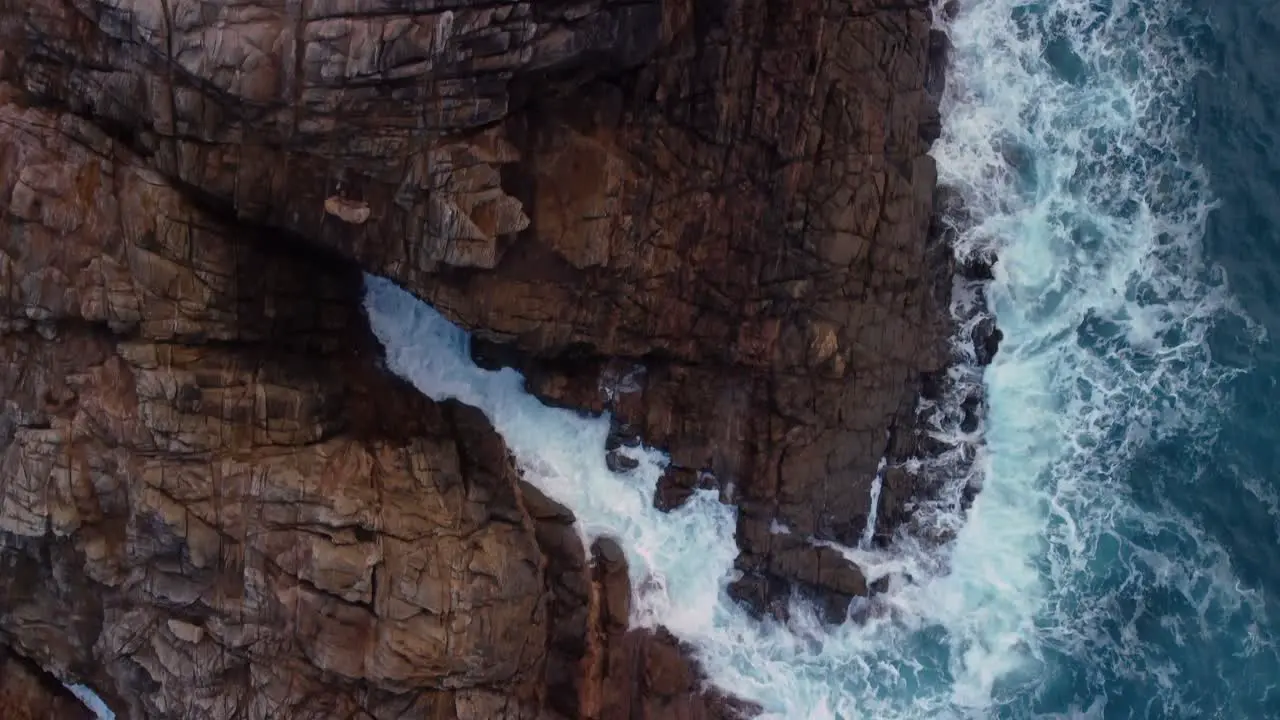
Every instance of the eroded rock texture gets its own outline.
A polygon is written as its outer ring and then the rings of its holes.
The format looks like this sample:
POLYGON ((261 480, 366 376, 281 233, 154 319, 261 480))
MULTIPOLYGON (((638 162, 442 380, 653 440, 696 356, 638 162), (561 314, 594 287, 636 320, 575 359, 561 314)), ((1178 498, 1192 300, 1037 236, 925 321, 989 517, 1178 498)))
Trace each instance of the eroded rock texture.
MULTIPOLYGON (((697 676, 670 638, 625 631, 625 576, 614 548, 581 548, 568 512, 522 487, 493 431, 474 412, 421 399, 383 372, 358 307, 360 269, 391 276, 478 335, 484 360, 519 365, 547 401, 617 414, 619 442, 637 438, 670 450, 674 467, 657 503, 674 506, 697 484, 716 485, 741 508, 739 597, 760 609, 799 586, 817 594, 838 618, 849 597, 869 592, 861 573, 810 538, 855 542, 869 516, 869 486, 880 458, 902 459, 918 450, 914 407, 922 379, 944 367, 946 254, 929 245, 937 56, 924 0, 601 0, 563 1, 373 0, 9 0, 0 4, 0 266, 0 562, 0 640, 58 677, 85 679, 130 717, 720 717, 735 706, 699 691, 697 676)), ((901 524, 917 484, 900 472, 883 494, 878 536, 901 524)))
MULTIPOLYGON (((563 510, 545 520, 530 514, 501 441, 473 409, 431 404, 381 371, 359 305, 359 271, 293 246, 288 238, 220 220, 191 206, 180 193, 92 125, 72 115, 23 106, 25 96, 0 88, 0 186, 10 230, 0 242, 6 330, 0 338, 0 395, 3 399, 0 517, 5 583, 0 584, 0 638, 55 675, 89 681, 124 717, 245 718, 411 717, 456 718, 538 717, 550 700, 546 688, 551 584, 567 582, 549 563, 583 561, 580 545, 563 510), (557 545, 539 546, 539 522, 558 526, 557 545)), ((585 656, 598 620, 574 631, 585 656)), ((590 605, 593 590, 579 583, 577 605, 590 605)), ((572 599, 554 606, 558 612, 574 612, 572 599)))

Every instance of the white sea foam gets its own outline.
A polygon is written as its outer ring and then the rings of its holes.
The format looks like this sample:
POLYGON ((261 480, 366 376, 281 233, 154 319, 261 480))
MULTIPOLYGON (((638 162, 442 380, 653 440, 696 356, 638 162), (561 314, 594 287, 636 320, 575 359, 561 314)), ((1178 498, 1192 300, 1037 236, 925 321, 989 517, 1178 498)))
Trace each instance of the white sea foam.
POLYGON ((74 695, 92 712, 97 720, 115 720, 115 715, 96 692, 82 684, 68 684, 64 686, 74 695))
MULTIPOLYGON (((986 287, 957 279, 952 310, 961 321, 956 354, 973 359, 968 339, 987 297, 1006 337, 985 379, 989 412, 984 428, 961 430, 953 396, 923 407, 956 456, 916 461, 912 468, 942 486, 936 498, 915 508, 915 521, 886 547, 839 548, 874 580, 887 576, 891 585, 857 621, 829 627, 799 604, 788 626, 751 620, 725 593, 735 556, 734 511, 705 490, 671 513, 656 511, 651 499, 666 458, 648 448, 625 449, 639 464, 625 474, 608 471, 603 451, 610 421, 544 406, 528 395, 515 371, 482 371, 471 362, 465 334, 384 279, 368 278, 366 308, 392 368, 434 399, 454 398, 483 410, 509 445, 526 479, 575 511, 583 537, 616 536, 627 554, 635 595, 632 623, 665 626, 692 645, 714 683, 763 707, 772 718, 951 718, 992 716, 1101 717, 1108 707, 1102 674, 1138 676, 1173 713, 1192 708, 1177 686, 1179 666, 1134 633, 1135 611, 1153 593, 1173 589, 1193 611, 1165 617, 1169 633, 1207 632, 1206 624, 1254 607, 1255 596, 1240 589, 1226 554, 1171 507, 1142 505, 1129 496, 1125 467, 1174 433, 1196 438, 1216 402, 1218 372, 1205 351, 1205 337, 1216 316, 1231 309, 1221 278, 1201 261, 1198 246, 1212 202, 1204 175, 1183 146, 1183 100, 1193 70, 1192 55, 1171 39, 1169 8, 1159 2, 970 0, 947 30, 955 46, 944 110, 944 134, 935 149, 942 180, 964 196, 971 221, 959 229, 959 255, 997 252, 996 279, 986 287), (1090 664, 1087 697, 1069 691, 1061 708, 1044 699, 1056 669, 1075 658, 1090 664), (966 518, 960 507, 963 489, 977 478, 947 468, 969 468, 980 476, 982 489, 966 518), (955 539, 941 553, 929 536, 955 539), (979 451, 973 440, 985 430, 988 445, 979 451)), ((954 388, 976 382, 976 369, 962 364, 951 371, 954 388)))
POLYGON ((876 473, 871 485, 869 495, 869 511, 863 531, 859 539, 859 547, 864 549, 870 547, 874 536, 878 515, 880 499, 882 493, 884 476, 888 461, 882 457, 878 465, 876 473))

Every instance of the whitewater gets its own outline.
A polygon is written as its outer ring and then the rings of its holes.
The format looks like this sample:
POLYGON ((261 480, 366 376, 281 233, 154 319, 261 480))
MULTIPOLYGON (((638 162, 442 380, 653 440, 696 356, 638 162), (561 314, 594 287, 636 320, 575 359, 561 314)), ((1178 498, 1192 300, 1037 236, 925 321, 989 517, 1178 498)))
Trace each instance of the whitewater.
POLYGON ((467 334, 387 280, 367 277, 366 309, 390 368, 435 400, 454 399, 482 410, 505 440, 526 480, 574 511, 583 538, 616 537, 627 555, 634 592, 633 626, 664 626, 690 645, 714 685, 759 705, 769 718, 1117 718, 1268 717, 1280 662, 1266 592, 1242 580, 1225 548, 1166 496, 1170 488, 1196 488, 1195 448, 1211 441, 1226 402, 1222 388, 1241 368, 1222 365, 1209 352, 1208 336, 1226 320, 1254 329, 1233 300, 1223 273, 1204 259, 1201 245, 1215 197, 1187 135, 1190 85, 1199 69, 1185 15, 1176 0, 968 0, 952 20, 938 20, 952 42, 941 137, 933 148, 941 183, 958 191, 966 207, 954 220, 957 257, 995 260, 993 281, 980 285, 955 281, 957 379, 974 375, 967 335, 986 307, 1005 335, 999 352, 982 377, 988 408, 976 456, 955 463, 952 496, 972 480, 983 488, 964 517, 950 495, 931 507, 885 548, 840 548, 873 579, 889 574, 895 580, 864 618, 830 626, 798 603, 788 624, 753 619, 725 594, 734 569, 736 511, 705 490, 671 513, 654 509, 653 494, 667 458, 653 448, 623 448, 637 463, 633 470, 612 473, 604 462, 609 420, 545 406, 526 392, 518 372, 482 370, 471 361, 467 334), (943 548, 915 540, 921 523, 959 528, 943 548), (1240 677, 1252 678, 1246 694, 1227 689, 1240 677))

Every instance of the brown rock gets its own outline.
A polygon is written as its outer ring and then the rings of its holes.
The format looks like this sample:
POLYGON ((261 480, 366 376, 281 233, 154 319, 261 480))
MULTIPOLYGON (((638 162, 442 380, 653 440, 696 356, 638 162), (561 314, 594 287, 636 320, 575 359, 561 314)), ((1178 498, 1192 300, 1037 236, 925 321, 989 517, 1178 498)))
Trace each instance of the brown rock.
POLYGON ((584 676, 583 700, 578 716, 595 720, 630 720, 637 717, 646 720, 738 720, 752 715, 751 706, 703 686, 698 669, 676 639, 666 630, 629 630, 618 614, 627 608, 619 606, 618 597, 629 602, 630 588, 622 551, 611 541, 601 540, 592 548, 595 562, 590 601, 600 608, 593 616, 598 620, 590 635, 596 644, 589 656, 594 665, 584 676))
MULTIPOLYGON (((0 555, 15 571, 0 587, 0 637, 42 666, 75 667, 142 717, 324 717, 722 717, 728 705, 703 692, 674 639, 624 630, 630 595, 617 547, 581 548, 571 514, 518 482, 500 440, 475 412, 428 402, 384 374, 359 311, 359 269, 391 276, 475 334, 489 361, 519 366, 547 401, 615 415, 617 435, 668 449, 673 467, 655 503, 671 508, 702 486, 741 506, 738 596, 763 611, 800 586, 838 620, 849 597, 869 592, 861 573, 811 539, 855 543, 870 513, 869 488, 881 457, 897 462, 927 448, 915 413, 922 382, 945 367, 950 255, 929 233, 936 174, 926 144, 936 134, 943 42, 930 34, 929 2, 601 0, 594 2, 371 2, 127 3, 117 0, 49 4, 19 1, 0 9, 0 212, 10 229, 0 241, 0 555)), ((877 538, 907 521, 907 503, 929 488, 900 472, 885 481, 877 538)))
POLYGON ((0 435, 0 529, 7 582, 0 584, 0 637, 40 666, 68 669, 119 702, 121 716, 227 718, 366 714, 375 717, 532 717, 538 713, 547 634, 543 557, 503 444, 476 410, 431 404, 379 370, 376 348, 360 310, 361 280, 358 270, 303 253, 196 208, 125 149, 75 116, 0 104, 0 195, 10 229, 0 244, 7 275, 2 313, 10 330, 0 335, 0 385, 5 430, 0 435))
POLYGON ((619 545, 612 539, 604 538, 596 542, 591 549, 596 569, 595 581, 599 589, 601 602, 600 617, 609 631, 624 631, 629 626, 631 591, 625 556, 619 545))
POLYGON ((355 224, 362 224, 369 219, 371 212, 367 203, 349 200, 335 196, 326 199, 324 204, 325 210, 328 214, 335 216, 348 223, 355 224))

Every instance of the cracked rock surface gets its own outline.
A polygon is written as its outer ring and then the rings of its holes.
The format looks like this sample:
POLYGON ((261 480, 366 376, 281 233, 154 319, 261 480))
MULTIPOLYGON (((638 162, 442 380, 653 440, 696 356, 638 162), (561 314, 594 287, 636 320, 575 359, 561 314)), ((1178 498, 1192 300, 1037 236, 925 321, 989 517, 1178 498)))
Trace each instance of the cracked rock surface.
MULTIPOLYGON (((16 655, 60 678, 88 683, 124 718, 509 718, 630 717, 632 704, 603 711, 605 674, 598 667, 613 638, 637 648, 668 648, 658 662, 678 666, 687 681, 641 697, 634 707, 675 705, 716 718, 717 698, 699 693, 690 667, 671 640, 625 631, 625 615, 605 614, 570 513, 544 499, 528 500, 500 439, 477 410, 429 402, 384 371, 362 313, 360 270, 285 236, 201 210, 133 153, 77 115, 33 107, 24 92, 0 84, 0 192, 10 230, 0 241, 0 284, 5 302, 0 348, 0 638, 16 655)), ((644 688, 645 661, 629 658, 628 687, 644 688)), ((613 595, 630 592, 615 568, 613 595)))
MULTIPOLYGON (((924 0, 273 0, 13 0, 0 4, 0 461, 0 647, 49 677, 87 683, 126 718, 721 718, 750 710, 708 691, 674 638, 626 630, 626 573, 616 546, 582 547, 570 513, 519 480, 501 440, 475 410, 427 401, 384 371, 359 306, 361 271, 388 275, 474 333, 481 362, 519 366, 545 401, 615 414, 618 442, 642 441, 669 450, 673 463, 656 503, 673 508, 697 485, 717 487, 740 508, 738 599, 762 612, 799 587, 840 617, 850 598, 871 592, 858 569, 809 539, 856 543, 871 512, 869 490, 877 466, 921 451, 915 407, 923 382, 945 368, 950 257, 930 239, 940 57, 924 0)), ((909 502, 926 489, 898 471, 882 493, 875 536, 882 541, 907 518, 909 502)))

